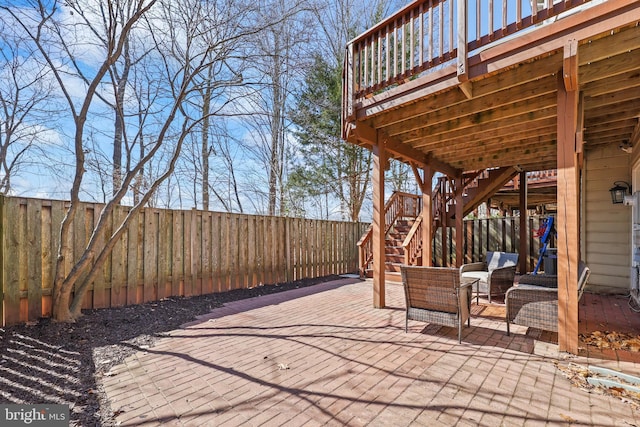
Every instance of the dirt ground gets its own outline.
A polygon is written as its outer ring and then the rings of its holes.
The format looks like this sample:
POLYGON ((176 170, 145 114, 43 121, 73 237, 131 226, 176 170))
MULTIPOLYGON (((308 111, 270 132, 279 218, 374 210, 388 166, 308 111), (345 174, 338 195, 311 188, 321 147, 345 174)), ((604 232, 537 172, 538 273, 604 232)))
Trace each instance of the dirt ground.
POLYGON ((176 297, 157 302, 127 307, 84 311, 82 317, 74 323, 65 324, 43 319, 33 324, 0 328, 0 403, 17 404, 56 403, 70 405, 71 426, 116 426, 108 400, 100 388, 98 379, 109 374, 110 369, 135 352, 153 346, 156 340, 164 334, 227 302, 313 285, 338 278, 337 275, 324 277, 188 298, 176 297))

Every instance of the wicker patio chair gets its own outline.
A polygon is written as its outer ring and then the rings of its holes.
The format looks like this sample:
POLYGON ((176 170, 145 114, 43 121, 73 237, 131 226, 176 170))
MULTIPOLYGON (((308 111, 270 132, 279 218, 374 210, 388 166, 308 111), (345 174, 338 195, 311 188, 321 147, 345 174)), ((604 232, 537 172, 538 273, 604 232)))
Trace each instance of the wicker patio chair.
MULTIPOLYGON (((520 284, 507 290, 505 298, 506 308, 507 335, 510 335, 510 323, 544 330, 558 332, 558 301, 557 278, 556 280, 556 287, 551 287, 527 284, 520 284)), ((589 268, 581 261, 578 268, 578 299, 580 301, 590 274, 589 268)))
POLYGON ((466 321, 470 327, 470 316, 471 284, 461 286, 459 272, 457 268, 428 267, 402 266, 401 271, 403 284, 405 292, 406 304, 405 332, 408 332, 408 319, 454 327, 458 326, 458 340, 461 344, 462 325, 466 321))
POLYGON ((486 258, 486 262, 480 262, 465 264, 460 267, 461 283, 475 282, 476 300, 478 304, 480 293, 487 295, 490 304, 492 295, 504 295, 506 291, 513 285, 518 257, 518 253, 494 252, 487 252, 486 258))

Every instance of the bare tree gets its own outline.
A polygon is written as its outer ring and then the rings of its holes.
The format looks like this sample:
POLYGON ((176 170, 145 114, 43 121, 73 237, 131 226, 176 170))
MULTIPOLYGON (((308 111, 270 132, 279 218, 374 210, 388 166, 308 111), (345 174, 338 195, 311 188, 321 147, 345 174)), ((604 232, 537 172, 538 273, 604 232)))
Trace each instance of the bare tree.
POLYGON ((46 127, 57 113, 54 88, 48 68, 37 61, 33 51, 21 31, 17 30, 4 19, 0 19, 0 84, 0 194, 9 194, 12 189, 12 179, 24 169, 32 165, 43 155, 42 146, 56 142, 46 140, 48 133, 46 127))
MULTIPOLYGON (((294 3, 281 0, 276 0, 270 3, 270 14, 283 17, 281 25, 269 28, 260 35, 251 46, 258 54, 254 61, 258 78, 256 91, 248 97, 245 107, 246 117, 246 124, 251 130, 252 140, 246 145, 259 162, 263 162, 267 177, 266 197, 267 201, 267 214, 272 215, 284 213, 287 154, 287 140, 289 123, 288 110, 292 101, 293 88, 301 81, 305 67, 309 62, 307 48, 311 35, 309 4, 304 0, 294 3)), ((271 19, 268 14, 262 19, 271 19)))
POLYGON ((185 147, 184 155, 176 169, 176 173, 184 183, 190 183, 191 187, 189 191, 193 202, 192 206, 199 206, 199 196, 202 196, 202 208, 206 210, 211 208, 231 212, 244 212, 240 185, 237 171, 238 165, 243 163, 244 157, 241 144, 227 127, 227 117, 211 117, 210 124, 201 127, 208 130, 206 137, 198 133, 192 133, 191 138, 191 143, 185 147), (203 202, 205 195, 211 199, 208 203, 203 202), (204 154, 206 141, 206 154, 204 154))
POLYGON ((328 3, 319 1, 314 11, 319 28, 313 65, 307 68, 304 85, 297 95, 297 100, 292 113, 293 127, 299 147, 299 155, 292 167, 290 189, 300 200, 311 197, 317 204, 320 196, 325 195, 328 212, 329 196, 339 204, 341 216, 354 221, 359 219, 361 209, 368 194, 371 174, 371 154, 369 150, 343 142, 340 136, 341 83, 344 49, 345 43, 374 22, 378 22, 389 10, 392 3, 388 0, 369 2, 346 0, 336 0, 328 3))
MULTIPOLYGON (((53 318, 59 321, 69 321, 80 315, 81 303, 89 285, 129 223, 173 172, 185 140, 204 119, 196 105, 204 76, 212 65, 220 87, 236 85, 240 79, 234 71, 234 64, 241 58, 233 57, 237 44, 258 30, 253 26, 259 5, 249 1, 228 0, 203 2, 199 0, 114 0, 109 2, 29 0, 20 8, 4 4, 0 6, 29 37, 34 48, 52 73, 66 102, 74 130, 73 140, 75 160, 74 177, 70 192, 70 205, 62 222, 53 290, 53 318), (87 165, 85 140, 87 125, 95 115, 106 121, 104 98, 108 97, 105 87, 111 87, 109 73, 113 65, 122 59, 128 42, 144 39, 150 48, 146 79, 154 90, 145 109, 150 115, 141 123, 138 103, 133 103, 135 121, 125 122, 122 138, 144 139, 144 151, 138 156, 133 149, 128 151, 120 187, 108 198, 86 246, 69 271, 64 270, 65 259, 71 256, 68 235, 77 211, 87 165), (144 168, 157 159, 163 159, 162 171, 152 180, 121 224, 115 226, 111 235, 105 236, 109 216, 116 205, 120 203, 144 168), (69 82, 67 71, 83 69, 84 89, 77 95, 78 78, 69 82), (90 16, 105 16, 105 22, 94 21, 90 16), (96 242, 103 237, 106 244, 100 248, 96 242), (129 12, 124 20, 119 13, 125 9, 129 12), (91 40, 91 33, 100 35, 91 40)), ((224 109, 230 99, 220 99, 211 115, 224 109)), ((139 58, 131 57, 132 68, 139 58)))

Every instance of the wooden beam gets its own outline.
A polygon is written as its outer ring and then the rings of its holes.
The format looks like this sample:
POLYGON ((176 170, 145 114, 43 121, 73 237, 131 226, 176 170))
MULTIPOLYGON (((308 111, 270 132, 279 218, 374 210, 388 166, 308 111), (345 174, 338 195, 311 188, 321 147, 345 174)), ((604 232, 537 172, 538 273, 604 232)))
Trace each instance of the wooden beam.
POLYGON ((397 138, 391 137, 382 131, 379 131, 381 140, 385 143, 385 149, 393 156, 408 163, 414 163, 420 166, 424 166, 428 161, 428 157, 423 151, 414 149, 410 144, 404 144, 397 140, 397 138))
POLYGON ((356 122, 352 131, 353 136, 361 143, 363 142, 368 145, 372 147, 376 145, 378 141, 378 137, 376 129, 366 124, 356 122))
POLYGON ((445 162, 443 162, 429 155, 427 159, 427 164, 436 171, 440 172, 450 177, 457 177, 462 175, 463 171, 460 169, 456 168, 445 162))
MULTIPOLYGON (((557 71, 562 62, 562 53, 552 53, 533 62, 521 64, 515 69, 507 73, 501 73, 473 82, 473 93, 476 98, 490 95, 529 83, 537 81, 545 77, 554 75, 557 71)), ((392 114, 376 117, 376 126, 388 126, 425 115, 459 103, 464 102, 468 99, 461 91, 450 90, 448 91, 439 91, 428 98, 420 97, 420 102, 406 105, 401 109, 395 110, 392 114)), ((363 114, 361 120, 383 112, 382 105, 376 105, 386 99, 392 99, 398 90, 406 91, 411 90, 410 84, 425 79, 433 73, 430 73, 423 77, 419 77, 413 82, 403 85, 397 89, 393 89, 373 98, 362 100, 362 104, 359 108, 372 111, 363 114), (382 95, 387 95, 383 100, 382 95)), ((460 81, 456 81, 450 88, 451 89, 458 85, 460 81)), ((435 73, 434 78, 441 78, 435 73)))
MULTIPOLYGON (((423 78, 410 81, 394 89, 389 90, 380 95, 374 96, 362 103, 361 107, 357 109, 356 114, 357 120, 366 120, 386 111, 428 96, 432 96, 441 92, 448 91, 456 87, 459 83, 456 73, 456 65, 452 64, 441 69, 427 74, 423 78)), ((463 100, 464 96, 460 93, 460 99, 463 100)))
POLYGON ((596 121, 592 121, 589 126, 589 133, 599 133, 606 132, 612 130, 617 130, 621 129, 625 130, 634 128, 637 122, 637 118, 635 117, 618 116, 616 121, 616 117, 610 117, 609 121, 602 123, 597 123, 596 121))
POLYGON ((637 119, 637 121, 636 126, 635 126, 633 131, 629 142, 630 142, 631 146, 636 147, 640 144, 640 119, 637 119))
POLYGON ((558 258, 558 336, 559 350, 578 354, 578 301, 577 297, 578 263, 581 252, 579 234, 579 186, 575 139, 578 120, 578 106, 579 96, 578 91, 566 91, 564 81, 561 77, 558 82, 558 129, 557 158, 557 200, 563 202, 557 204, 558 258))
MULTIPOLYGON (((585 139, 588 141, 599 138, 612 138, 618 135, 625 134, 630 136, 635 126, 637 119, 632 118, 617 122, 611 122, 608 127, 601 126, 593 127, 589 127, 585 135, 585 139)), ((615 140, 611 141, 615 143, 615 140)))
POLYGON ((411 168, 419 188, 420 188, 423 193, 424 193, 424 186, 426 181, 426 177, 423 181, 423 179, 420 175, 418 169, 415 164, 411 163, 410 166, 411 168))
POLYGON ((622 54, 621 54, 609 59, 586 65, 582 65, 579 72, 579 79, 582 85, 583 84, 593 83, 601 80, 619 76, 620 75, 635 71, 638 67, 637 59, 638 51, 632 51, 622 54))
POLYGON ((592 108, 589 103, 585 103, 585 121, 587 125, 593 121, 611 115, 628 115, 632 117, 640 117, 640 99, 634 99, 615 105, 609 105, 596 108, 592 108))
POLYGON ((385 252, 385 212, 384 169, 387 159, 385 148, 383 143, 378 143, 373 146, 374 161, 373 166, 373 219, 372 223, 373 227, 372 247, 373 257, 373 306, 376 308, 385 308, 385 265, 386 261, 385 252))
MULTIPOLYGON (((423 151, 415 149, 408 144, 401 143, 398 139, 390 136, 384 132, 373 128, 362 122, 357 122, 352 132, 355 138, 362 143, 365 143, 373 147, 378 144, 372 141, 379 141, 385 148, 387 163, 390 155, 410 164, 416 164, 423 167, 428 164, 434 169, 449 176, 456 176, 461 175, 462 171, 428 155, 423 151)), ((384 170, 389 169, 385 165, 384 170)))
POLYGON ((578 107, 577 114, 578 114, 576 128, 576 134, 575 138, 576 144, 575 150, 577 154, 578 167, 581 169, 583 167, 584 155, 584 93, 579 93, 578 107))
POLYGON ((501 167, 503 168, 493 169, 488 172, 489 176, 479 182, 477 186, 467 190, 467 197, 464 206, 463 215, 467 215, 499 190, 515 176, 518 169, 514 167, 501 167))
POLYGON ((564 47, 563 68, 563 74, 564 84, 566 91, 576 91, 578 88, 578 40, 572 39, 566 43, 564 47))
POLYGON ((449 120, 396 136, 406 142, 414 142, 413 146, 417 148, 428 144, 439 134, 471 128, 487 123, 496 123, 509 118, 529 114, 535 115, 537 110, 554 107, 555 101, 551 101, 555 97, 555 93, 548 93, 538 98, 515 101, 492 110, 474 113, 470 113, 464 116, 453 117, 449 120))
POLYGON ((520 214, 519 223, 520 232, 519 241, 519 266, 520 274, 526 274, 528 270, 527 264, 529 243, 528 241, 529 235, 527 228, 528 228, 528 213, 527 209, 528 203, 528 194, 527 171, 521 171, 519 175, 519 210, 520 214))
POLYGON ((590 97, 586 100, 588 104, 589 109, 591 109, 608 106, 614 106, 619 104, 623 102, 632 101, 636 101, 640 96, 640 87, 633 87, 626 90, 607 94, 594 97, 590 97))
POLYGON ((428 165, 423 168, 424 179, 421 187, 422 193, 422 261, 422 266, 432 266, 433 254, 433 225, 434 221, 433 214, 433 193, 432 181, 434 173, 432 168, 428 165))
POLYGON ((631 71, 614 76, 607 77, 587 84, 583 84, 581 88, 585 96, 594 97, 632 88, 640 86, 640 63, 638 63, 638 69, 634 69, 631 71))
MULTIPOLYGON (((579 65, 592 64, 602 60, 609 59, 615 56, 628 53, 633 50, 640 48, 640 26, 635 25, 620 30, 614 35, 615 43, 608 37, 611 34, 607 32, 605 36, 596 38, 590 38, 588 43, 580 46, 579 65)), ((584 83, 590 80, 582 79, 586 76, 580 75, 580 81, 584 83)))
MULTIPOLYGON (((521 105, 524 101, 531 104, 531 100, 535 102, 540 99, 546 99, 545 95, 554 95, 556 90, 554 78, 550 77, 535 81, 485 96, 481 97, 476 93, 473 99, 463 103, 447 106, 438 110, 384 128, 385 132, 392 136, 407 134, 411 135, 414 130, 423 128, 427 123, 430 127, 439 124, 446 124, 455 119, 470 116, 474 125, 492 117, 494 111, 498 110, 508 112, 508 108, 514 107, 514 100, 518 100, 521 105), (484 115, 482 113, 492 111, 492 113, 484 115)), ((534 110, 530 107, 529 111, 534 110)))
POLYGON ((472 82, 468 81, 465 81, 460 83, 459 88, 464 94, 466 98, 470 99, 473 98, 473 86, 472 82))
POLYGON ((454 130, 437 134, 425 141, 420 143, 420 147, 437 146, 449 142, 457 142, 460 140, 475 141, 507 136, 516 132, 523 133, 528 132, 528 136, 532 135, 530 130, 544 128, 556 125, 556 105, 529 112, 493 122, 487 122, 468 128, 454 130))
POLYGON ((455 178, 455 233, 456 255, 456 267, 460 267, 464 261, 464 249, 463 245, 464 241, 464 211, 463 188, 463 179, 462 176, 455 178))
MULTIPOLYGON (((502 166, 509 166, 521 164, 522 162, 516 160, 519 158, 523 161, 528 160, 529 157, 539 155, 550 150, 555 152, 556 131, 550 133, 541 133, 527 138, 517 139, 512 139, 507 136, 499 138, 489 143, 486 141, 478 141, 475 146, 466 144, 452 144, 450 149, 443 153, 441 157, 443 161, 448 162, 454 165, 471 161, 484 162, 497 161, 507 159, 515 160, 506 164, 492 164, 491 167, 502 166)), ((470 170, 479 168, 466 168, 470 170)))

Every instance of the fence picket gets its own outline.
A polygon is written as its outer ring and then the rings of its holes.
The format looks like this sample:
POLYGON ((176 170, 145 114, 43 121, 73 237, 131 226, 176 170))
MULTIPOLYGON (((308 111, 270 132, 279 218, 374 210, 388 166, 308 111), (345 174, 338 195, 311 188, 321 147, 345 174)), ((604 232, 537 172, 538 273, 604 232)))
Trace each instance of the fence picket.
MULTIPOLYGON (((42 206, 41 242, 42 288, 42 316, 51 316, 52 286, 54 278, 55 255, 54 257, 55 246, 52 244, 54 229, 52 223, 53 203, 43 203, 42 206)), ((2 314, 0 308, 0 319, 2 319, 2 314)), ((0 230, 0 235, 2 234, 0 230)))
MULTIPOLYGON (((93 308, 104 308, 110 306, 110 296, 107 292, 110 294, 110 284, 107 280, 105 268, 110 268, 110 256, 105 263, 96 274, 95 278, 92 284, 93 292, 92 299, 87 303, 93 308)), ((102 209, 98 209, 94 208, 88 235, 94 229, 94 225, 99 221, 100 215, 102 209)), ((98 249, 104 246, 105 237, 101 236, 96 239, 98 249)), ((107 224, 105 232, 107 236, 111 236, 111 224, 107 224)), ((99 251, 99 250, 96 251, 96 256, 99 251)))
POLYGON ((21 319, 20 312, 20 257, 22 252, 21 248, 20 225, 19 221, 20 215, 20 199, 5 199, 4 207, 5 211, 3 215, 3 230, 5 234, 2 243, 4 245, 3 268, 3 276, 2 274, 5 324, 12 324, 27 320, 21 319))
MULTIPOLYGON (((126 287, 127 279, 126 277, 127 261, 126 257, 127 253, 127 244, 128 236, 125 231, 113 248, 111 256, 111 301, 111 306, 116 307, 122 306, 126 304, 126 287)), ((113 229, 118 228, 126 216, 126 212, 122 206, 116 206, 113 212, 113 229)))
POLYGON ((28 199, 26 209, 26 227, 25 231, 27 240, 27 271, 28 313, 27 318, 34 319, 42 316, 42 213, 42 205, 38 200, 28 199))

